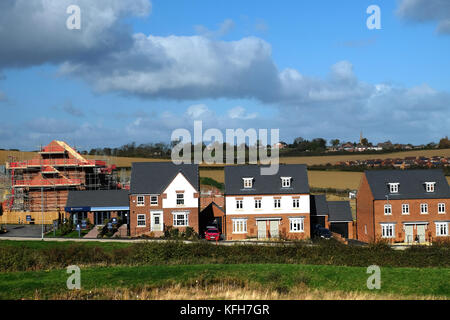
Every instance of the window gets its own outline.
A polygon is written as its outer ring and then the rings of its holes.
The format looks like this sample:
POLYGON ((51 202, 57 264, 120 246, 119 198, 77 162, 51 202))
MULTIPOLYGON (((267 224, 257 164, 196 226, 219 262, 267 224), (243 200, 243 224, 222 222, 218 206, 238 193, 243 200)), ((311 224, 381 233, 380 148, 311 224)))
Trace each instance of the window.
POLYGON ((436 222, 436 236, 448 236, 448 223, 446 222, 436 222))
POLYGON ((283 177, 281 178, 282 182, 282 187, 285 188, 289 188, 291 185, 291 177, 283 177))
POLYGON ((184 205, 184 193, 177 193, 176 204, 179 205, 184 205))
POLYGON ((145 197, 143 196, 137 196, 137 206, 144 206, 145 204, 145 197))
POLYGON ((233 233, 241 234, 246 233, 247 233, 247 220, 245 219, 233 219, 233 233))
POLYGON ((293 208, 300 208, 300 199, 293 199, 293 208))
POLYGON ((243 209, 243 200, 236 200, 236 209, 243 209))
POLYGON ((274 208, 281 208, 281 199, 274 199, 274 208))
POLYGON ((409 215, 409 204, 402 204, 402 214, 405 215, 409 215))
POLYGON ((146 225, 146 218, 145 214, 138 214, 137 217, 137 226, 140 227, 145 227, 146 225))
POLYGON ((428 182, 424 183, 426 184, 426 192, 434 192, 435 190, 435 182, 428 182))
POLYGON ((441 214, 445 214, 446 212, 445 203, 439 203, 438 206, 438 213, 441 214))
POLYGON ((261 199, 255 199, 255 209, 261 209, 261 199))
POLYGON ((395 232, 395 225, 393 224, 383 224, 382 227, 382 237, 385 238, 394 238, 395 232))
POLYGON ((156 196, 151 196, 150 199, 150 204, 154 206, 157 205, 158 205, 158 197, 156 196))
POLYGON ((188 226, 188 214, 186 213, 174 213, 173 216, 173 225, 178 227, 187 226, 188 226))
POLYGON ((428 204, 424 204, 424 203, 420 205, 421 210, 421 214, 428 214, 428 204))
POLYGON ((398 193, 399 189, 399 183, 389 183, 390 193, 398 193))
POLYGON ((392 205, 387 204, 385 205, 384 206, 384 214, 387 215, 392 215, 392 205))
POLYGON ((249 189, 247 188, 252 188, 253 180, 253 178, 243 178, 244 182, 244 188, 249 189))
POLYGON ((290 218, 290 232, 304 232, 304 218, 290 218))

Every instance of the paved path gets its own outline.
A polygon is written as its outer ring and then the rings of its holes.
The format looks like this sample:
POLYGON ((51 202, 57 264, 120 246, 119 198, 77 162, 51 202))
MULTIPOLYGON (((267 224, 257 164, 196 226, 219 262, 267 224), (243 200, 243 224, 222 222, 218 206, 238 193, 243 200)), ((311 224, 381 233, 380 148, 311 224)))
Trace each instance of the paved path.
POLYGON ((41 238, 42 226, 40 225, 4 225, 4 226, 8 231, 7 233, 1 234, 0 233, 0 238, 11 237, 35 238, 41 238))
POLYGON ((96 226, 95 226, 82 238, 87 239, 97 239, 97 235, 99 234, 98 230, 96 226))

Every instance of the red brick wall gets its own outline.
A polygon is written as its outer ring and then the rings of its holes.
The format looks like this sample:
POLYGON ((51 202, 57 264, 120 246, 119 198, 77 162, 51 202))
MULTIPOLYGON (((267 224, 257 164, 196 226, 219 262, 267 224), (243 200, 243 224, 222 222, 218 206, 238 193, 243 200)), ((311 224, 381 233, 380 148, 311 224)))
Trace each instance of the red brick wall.
MULTIPOLYGON (((189 226, 193 228, 197 233, 199 230, 199 208, 162 208, 162 195, 158 196, 158 205, 150 205, 150 195, 145 195, 145 206, 137 206, 137 195, 130 195, 130 235, 133 237, 138 236, 144 234, 150 234, 151 230, 151 210, 159 210, 163 211, 163 220, 164 226, 173 226, 173 216, 172 212, 177 211, 189 211, 189 226), (146 217, 146 227, 137 227, 137 214, 144 214, 146 217)), ((161 236, 162 232, 154 233, 155 236, 161 236)), ((184 231, 186 227, 178 227, 180 231, 184 231)))
MULTIPOLYGON (((427 229, 425 231, 426 241, 432 241, 436 236, 436 230, 435 221, 446 221, 450 220, 450 214, 449 210, 450 203, 450 199, 414 199, 412 200, 389 200, 389 204, 392 205, 392 215, 384 215, 384 205, 387 204, 387 200, 376 200, 374 204, 375 212, 375 235, 376 239, 380 239, 382 236, 382 231, 380 223, 392 222, 396 223, 395 230, 395 238, 389 240, 393 242, 401 242, 405 241, 405 233, 403 229, 403 222, 410 222, 425 221, 429 222, 427 229), (420 206, 423 202, 428 204, 428 214, 420 214, 420 206), (438 203, 445 203, 446 210, 446 214, 438 214, 438 203), (402 204, 409 204, 410 215, 402 215, 402 204)), ((415 227, 413 231, 415 238, 416 234, 415 227)))
POLYGON ((357 212, 356 216, 357 220, 357 239, 366 242, 374 241, 373 209, 373 196, 368 183, 367 179, 365 175, 363 175, 357 194, 356 203, 357 212))

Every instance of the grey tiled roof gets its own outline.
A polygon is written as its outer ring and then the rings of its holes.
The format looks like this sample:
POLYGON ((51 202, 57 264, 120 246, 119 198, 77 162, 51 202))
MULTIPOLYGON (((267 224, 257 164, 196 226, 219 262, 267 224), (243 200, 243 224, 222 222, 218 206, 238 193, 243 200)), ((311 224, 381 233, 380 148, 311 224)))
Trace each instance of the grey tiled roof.
POLYGON ((129 207, 129 190, 93 190, 91 191, 69 191, 68 198, 66 203, 66 207, 129 207))
POLYGON ((327 203, 325 195, 311 195, 310 198, 310 214, 314 216, 327 216, 329 212, 327 203))
POLYGON ((139 162, 132 164, 132 168, 130 192, 132 194, 161 194, 164 190, 176 176, 180 171, 197 191, 199 189, 199 180, 198 165, 194 164, 186 164, 176 165, 171 162, 139 162))
POLYGON ((278 173, 275 175, 261 175, 261 166, 257 165, 247 165, 225 166, 225 195, 252 195, 275 194, 309 194, 309 186, 306 165, 298 164, 291 164, 289 165, 280 165, 278 173), (282 188, 281 181, 281 177, 291 177, 291 187, 287 188, 282 188), (244 189, 243 184, 243 178, 253 178, 253 187, 249 189, 244 189))
POLYGON ((376 200, 385 200, 387 194, 391 200, 400 199, 431 199, 450 198, 450 188, 442 170, 434 169, 426 169, 424 170, 382 170, 366 171, 365 173, 371 190, 373 195, 376 200), (399 193, 390 193, 389 187, 388 183, 399 183, 399 193), (426 192, 425 182, 435 182, 435 191, 430 193, 426 192))
POLYGON ((353 219, 350 205, 349 201, 329 201, 327 202, 328 206, 329 216, 328 220, 331 222, 349 222, 353 221, 353 219))

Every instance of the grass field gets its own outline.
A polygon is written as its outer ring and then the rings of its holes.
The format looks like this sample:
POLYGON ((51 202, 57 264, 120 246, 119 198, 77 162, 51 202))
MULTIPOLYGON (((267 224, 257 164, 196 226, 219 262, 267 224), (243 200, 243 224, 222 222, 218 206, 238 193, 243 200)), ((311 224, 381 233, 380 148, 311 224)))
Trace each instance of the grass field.
MULTIPOLYGON (((289 298, 289 293, 293 294, 299 286, 306 290, 317 289, 327 292, 338 291, 360 293, 364 294, 371 293, 404 297, 419 297, 450 298, 450 268, 382 268, 381 273, 382 286, 380 290, 371 291, 367 289, 366 282, 368 277, 366 268, 360 267, 319 266, 307 265, 263 264, 250 264, 248 265, 186 265, 130 267, 126 266, 112 267, 81 267, 81 286, 85 292, 95 290, 125 288, 135 290, 145 288, 163 288, 176 285, 187 288, 198 287, 207 288, 212 285, 224 285, 242 289, 249 289, 272 290, 279 293, 285 293, 289 298)), ((68 294, 66 283, 68 276, 65 269, 47 271, 11 272, 0 274, 0 299, 31 299, 37 297, 43 299, 62 297, 68 294)), ((196 299, 187 291, 186 299, 196 299)))

